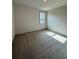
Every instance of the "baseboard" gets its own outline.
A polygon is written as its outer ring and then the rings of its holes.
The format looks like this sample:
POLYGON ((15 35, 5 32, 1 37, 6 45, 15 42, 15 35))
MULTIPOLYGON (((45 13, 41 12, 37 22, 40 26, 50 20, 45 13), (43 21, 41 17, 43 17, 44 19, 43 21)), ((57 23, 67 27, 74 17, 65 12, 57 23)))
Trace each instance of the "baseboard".
POLYGON ((15 37, 18 35, 22 35, 28 33, 39 31, 45 30, 47 29, 39 29, 41 30, 37 30, 28 32, 17 34, 16 33, 15 37))
MULTIPOLYGON (((19 35, 23 35, 24 33, 24 35, 28 33, 34 32, 38 31, 49 30, 52 32, 56 33, 67 38, 67 36, 57 32, 51 30, 47 28, 43 29, 42 29, 34 31, 28 32, 17 34, 16 34, 14 38, 19 35)), ((12 43, 14 40, 13 38, 13 40, 12 43)))

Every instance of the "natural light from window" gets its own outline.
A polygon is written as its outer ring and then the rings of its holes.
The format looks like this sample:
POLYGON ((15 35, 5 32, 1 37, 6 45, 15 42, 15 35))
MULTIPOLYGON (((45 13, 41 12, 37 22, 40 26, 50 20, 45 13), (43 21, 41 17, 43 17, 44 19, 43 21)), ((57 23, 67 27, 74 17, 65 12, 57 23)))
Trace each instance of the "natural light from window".
POLYGON ((55 33, 51 32, 48 32, 45 34, 53 38, 62 43, 65 43, 67 39, 67 38, 64 37, 55 33))
POLYGON ((46 15, 46 13, 44 12, 40 12, 40 24, 41 24, 45 23, 46 15))
POLYGON ((56 34, 52 32, 47 32, 46 34, 50 36, 54 36, 56 34))

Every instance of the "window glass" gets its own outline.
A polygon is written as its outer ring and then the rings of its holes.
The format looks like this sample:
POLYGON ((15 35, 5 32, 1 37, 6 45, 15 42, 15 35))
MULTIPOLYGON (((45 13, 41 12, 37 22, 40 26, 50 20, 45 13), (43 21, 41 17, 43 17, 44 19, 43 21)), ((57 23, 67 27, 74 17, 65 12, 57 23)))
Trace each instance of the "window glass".
POLYGON ((46 13, 42 12, 40 12, 40 24, 45 23, 46 15, 46 13))

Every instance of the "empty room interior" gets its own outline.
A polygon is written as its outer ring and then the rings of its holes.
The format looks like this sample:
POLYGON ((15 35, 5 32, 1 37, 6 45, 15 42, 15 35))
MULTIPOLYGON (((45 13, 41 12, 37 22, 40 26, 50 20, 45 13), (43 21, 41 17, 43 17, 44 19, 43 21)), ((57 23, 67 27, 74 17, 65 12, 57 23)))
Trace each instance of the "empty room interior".
POLYGON ((13 0, 12 3, 12 59, 67 59, 67 0, 13 0))

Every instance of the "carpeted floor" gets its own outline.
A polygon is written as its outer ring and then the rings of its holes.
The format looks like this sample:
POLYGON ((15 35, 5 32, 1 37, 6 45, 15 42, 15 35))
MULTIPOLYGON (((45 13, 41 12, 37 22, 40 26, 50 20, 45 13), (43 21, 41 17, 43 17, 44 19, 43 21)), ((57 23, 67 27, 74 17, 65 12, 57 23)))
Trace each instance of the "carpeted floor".
POLYGON ((67 41, 66 41, 63 43, 54 38, 49 35, 46 34, 50 32, 51 31, 45 30, 41 31, 39 31, 31 32, 23 34, 17 35, 16 36, 13 42, 12 47, 12 59, 67 59, 67 41))

